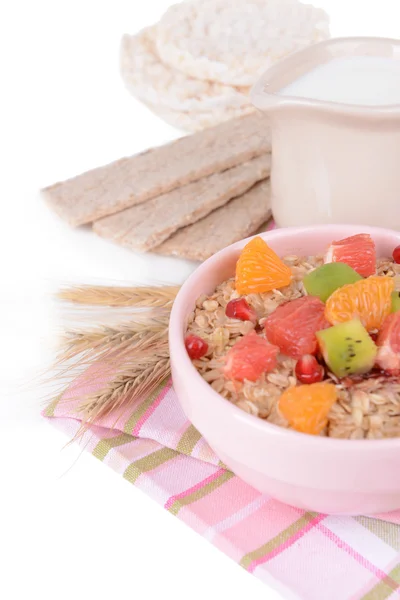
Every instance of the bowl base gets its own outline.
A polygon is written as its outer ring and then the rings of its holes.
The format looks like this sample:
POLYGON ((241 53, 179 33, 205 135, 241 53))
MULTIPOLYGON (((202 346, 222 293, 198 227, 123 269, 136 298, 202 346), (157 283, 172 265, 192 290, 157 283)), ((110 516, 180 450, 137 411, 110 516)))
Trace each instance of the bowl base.
POLYGON ((213 447, 214 451, 228 468, 244 481, 259 491, 268 495, 279 501, 303 510, 331 515, 355 516, 388 513, 400 509, 400 493, 394 492, 383 493, 382 491, 371 493, 360 492, 356 490, 325 490, 310 488, 273 479, 234 460, 218 448, 213 447))

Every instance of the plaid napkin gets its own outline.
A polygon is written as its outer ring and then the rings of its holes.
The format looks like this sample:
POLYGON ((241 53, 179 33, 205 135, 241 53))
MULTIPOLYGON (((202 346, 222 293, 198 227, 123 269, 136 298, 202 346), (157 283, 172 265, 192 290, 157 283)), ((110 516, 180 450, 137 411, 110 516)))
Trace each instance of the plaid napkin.
MULTIPOLYGON (((400 598, 400 511, 375 518, 363 516, 357 518, 328 516, 309 512, 282 504, 258 492, 227 470, 195 428, 188 422, 179 405, 170 381, 166 381, 151 396, 140 399, 118 418, 114 414, 97 424, 79 440, 84 448, 153 498, 234 560, 242 567, 292 599, 321 600, 383 600, 387 598, 400 598)), ((94 392, 99 385, 92 376, 90 385, 82 384, 83 379, 78 379, 62 398, 51 403, 43 413, 71 437, 76 433, 80 425, 76 411, 77 397, 83 393, 94 392)))

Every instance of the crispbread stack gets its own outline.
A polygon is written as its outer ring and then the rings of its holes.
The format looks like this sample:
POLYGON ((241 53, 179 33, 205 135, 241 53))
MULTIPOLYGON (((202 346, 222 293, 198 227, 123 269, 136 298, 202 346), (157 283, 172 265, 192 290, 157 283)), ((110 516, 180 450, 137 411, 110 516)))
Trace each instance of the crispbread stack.
POLYGON ((329 37, 329 19, 324 11, 294 0, 187 0, 171 7, 157 24, 132 35, 123 35, 120 52, 120 67, 122 78, 129 91, 162 118, 180 129, 195 133, 132 157, 127 157, 44 189, 43 194, 51 208, 72 226, 92 223, 94 231, 105 239, 140 252, 148 251, 195 260, 203 260, 227 245, 256 232, 271 217, 269 175, 271 166, 271 143, 268 123, 265 116, 255 111, 249 102, 249 90, 265 68, 288 54, 309 44, 329 37))
POLYGON ((271 216, 270 197, 270 184, 268 180, 264 180, 255 185, 243 195, 235 198, 221 208, 211 213, 206 217, 187 227, 181 229, 154 250, 157 254, 170 255, 197 261, 204 260, 228 245, 240 240, 257 232, 264 223, 267 228, 268 220, 271 216))
POLYGON ((186 131, 197 131, 253 111, 249 98, 249 90, 266 68, 296 50, 329 37, 329 19, 325 11, 294 0, 191 0, 185 0, 170 7, 157 24, 147 28, 134 35, 123 35, 120 49, 120 72, 125 85, 131 94, 140 100, 156 114, 177 128, 186 131))
POLYGON ((195 223, 213 211, 223 206, 230 200, 248 191, 253 185, 269 176, 270 172, 270 157, 263 155, 237 166, 202 178, 185 186, 180 187, 168 193, 160 195, 144 203, 139 204, 114 215, 106 217, 95 222, 93 226, 95 232, 107 238, 115 240, 121 244, 134 250, 147 251, 159 245, 166 240, 179 229, 195 223))
POLYGON ((133 250, 143 252, 148 251, 195 260, 203 260, 225 246, 253 233, 271 217, 269 179, 271 164, 271 145, 268 119, 260 113, 253 113, 185 137, 171 143, 87 172, 72 179, 45 188, 42 192, 49 206, 72 226, 93 223, 93 230, 104 238, 133 250))
POLYGON ((268 125, 261 114, 254 114, 230 121, 196 134, 183 137, 171 143, 147 151, 135 156, 121 159, 109 165, 90 171, 64 182, 55 184, 42 191, 53 210, 73 226, 86 224, 140 203, 202 178, 235 166, 271 151, 271 143, 268 125))

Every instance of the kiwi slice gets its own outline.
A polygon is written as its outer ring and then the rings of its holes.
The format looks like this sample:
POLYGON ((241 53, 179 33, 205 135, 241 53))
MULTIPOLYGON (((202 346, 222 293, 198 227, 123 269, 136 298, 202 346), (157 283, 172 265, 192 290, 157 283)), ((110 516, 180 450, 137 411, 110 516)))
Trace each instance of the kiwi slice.
POLYGON ((396 312, 400 310, 400 292, 398 291, 396 291, 392 293, 391 298, 391 311, 392 313, 396 312))
POLYGON ((348 265, 344 263, 337 262, 335 263, 328 263, 307 274, 303 279, 303 283, 308 295, 316 296, 325 302, 335 290, 345 285, 354 283, 362 278, 357 272, 348 265))
POLYGON ((344 377, 348 375, 365 373, 371 370, 374 365, 377 352, 377 347, 365 328, 359 320, 352 320, 320 331, 316 334, 323 357, 330 370, 338 377, 344 377))

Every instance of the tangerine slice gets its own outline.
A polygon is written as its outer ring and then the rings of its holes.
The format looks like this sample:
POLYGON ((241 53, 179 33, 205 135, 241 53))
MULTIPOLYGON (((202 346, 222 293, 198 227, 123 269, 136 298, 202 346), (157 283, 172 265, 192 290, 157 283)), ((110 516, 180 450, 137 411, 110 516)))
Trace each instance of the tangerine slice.
POLYGON ((257 236, 250 241, 243 249, 236 266, 236 289, 239 294, 244 295, 252 293, 261 293, 284 287, 290 284, 292 277, 291 271, 261 237, 257 236))
POLYGON ((279 409, 281 413, 287 420, 292 428, 300 432, 313 435, 317 435, 321 433, 327 425, 329 412, 337 399, 337 390, 335 384, 325 382, 303 385, 288 388, 281 396, 279 402, 279 409))
POLYGON ((366 279, 350 284, 344 286, 336 290, 328 299, 326 303, 325 315, 327 320, 334 325, 355 319, 359 319, 368 331, 380 329, 384 320, 391 313, 391 297, 394 287, 394 282, 393 278, 385 276, 373 276, 366 279))

